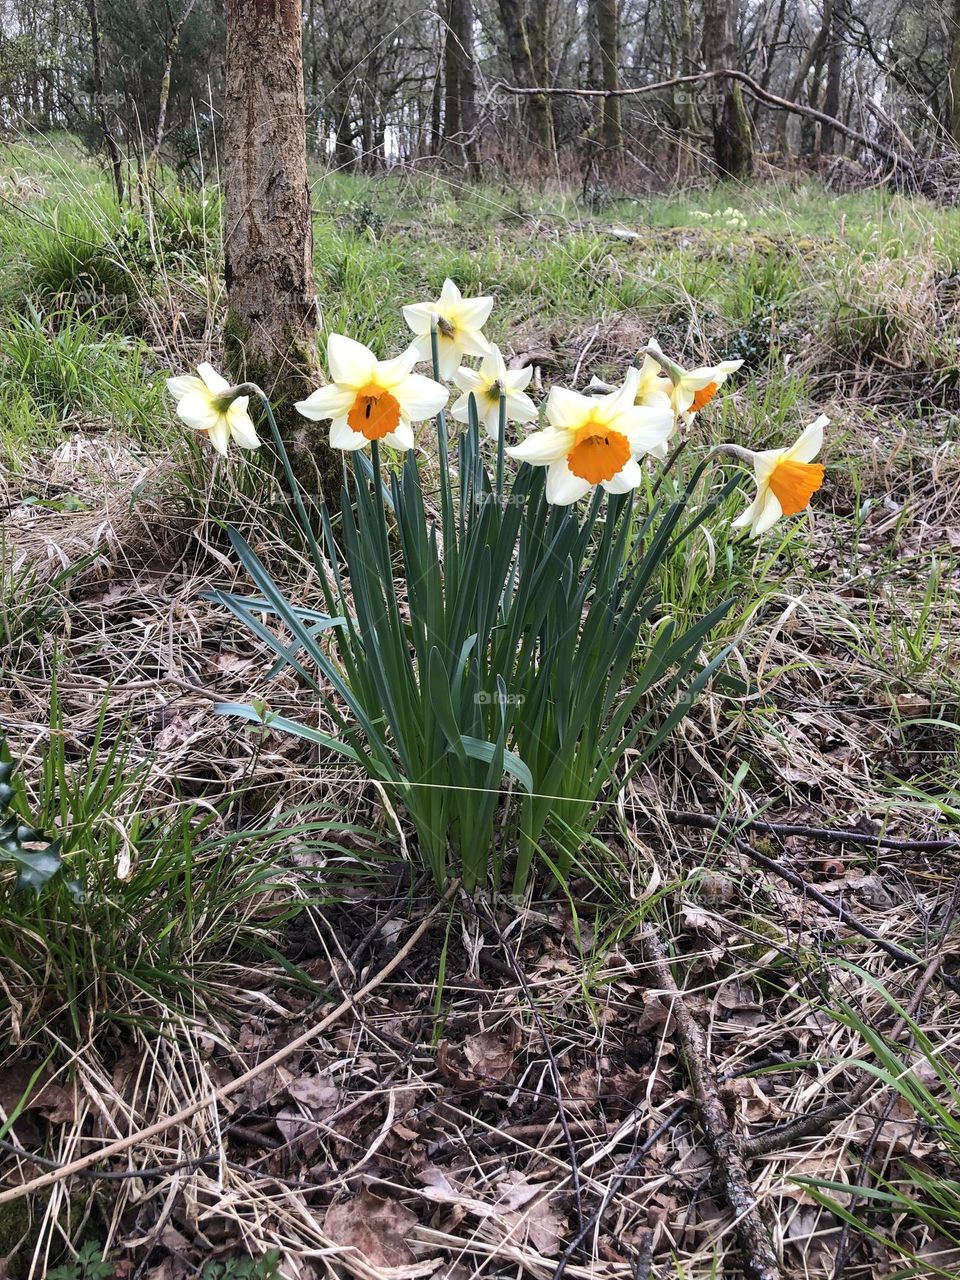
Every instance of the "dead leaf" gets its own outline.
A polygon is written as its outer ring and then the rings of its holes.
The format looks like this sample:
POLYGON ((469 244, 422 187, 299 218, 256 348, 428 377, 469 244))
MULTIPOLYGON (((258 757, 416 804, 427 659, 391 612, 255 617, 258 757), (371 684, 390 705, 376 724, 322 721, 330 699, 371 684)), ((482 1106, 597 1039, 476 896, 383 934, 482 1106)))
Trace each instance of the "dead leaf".
POLYGON ((38 1064, 26 1062, 16 1062, 4 1068, 0 1080, 0 1106, 7 1117, 19 1106, 21 1111, 36 1111, 53 1125, 68 1123, 74 1118, 75 1110, 73 1095, 52 1079, 49 1071, 44 1068, 29 1094, 21 1105, 21 1100, 31 1087, 30 1083, 38 1064))
POLYGON ((406 1240, 419 1225, 419 1220, 415 1214, 397 1201, 376 1196, 367 1188, 363 1188, 358 1195, 329 1206, 324 1217, 324 1232, 334 1242, 344 1248, 356 1249, 370 1265, 381 1267, 399 1267, 414 1261, 414 1255, 406 1240))

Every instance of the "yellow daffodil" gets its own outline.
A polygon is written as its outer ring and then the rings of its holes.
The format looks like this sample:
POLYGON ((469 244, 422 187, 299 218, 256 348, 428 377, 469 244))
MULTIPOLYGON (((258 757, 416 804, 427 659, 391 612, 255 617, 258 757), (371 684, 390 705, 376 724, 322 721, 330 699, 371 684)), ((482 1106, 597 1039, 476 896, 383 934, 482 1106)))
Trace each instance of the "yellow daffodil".
POLYGON ((463 366, 454 372, 453 381, 463 394, 455 401, 450 414, 456 420, 466 423, 469 419, 469 397, 472 392, 476 400, 478 418, 494 441, 499 438, 499 408, 501 392, 505 398, 506 420, 521 423, 536 421, 538 415, 535 404, 524 392, 533 375, 532 365, 516 370, 508 370, 498 347, 493 344, 476 371, 463 366))
POLYGON ((821 487, 824 477, 824 467, 812 461, 822 449, 823 430, 830 420, 822 415, 805 429, 795 444, 787 448, 751 451, 734 446, 722 447, 753 465, 757 483, 757 495, 753 502, 733 523, 734 528, 750 527, 752 536, 758 537, 768 530, 782 516, 794 515, 806 508, 813 494, 821 487))
POLYGON ((438 337, 439 376, 446 379, 451 378, 465 354, 483 357, 489 355, 489 343, 480 331, 490 314, 493 304, 492 297, 465 299, 454 282, 446 278, 439 299, 435 302, 412 304, 403 307, 404 320, 415 335, 413 343, 420 359, 429 361, 432 356, 431 331, 435 325, 438 337))
POLYGON ((315 421, 331 419, 330 447, 348 451, 360 449, 373 440, 382 440, 393 448, 410 449, 414 443, 411 422, 423 420, 439 412, 448 398, 448 390, 434 380, 412 372, 419 355, 412 347, 399 356, 387 361, 379 361, 365 345, 339 334, 330 334, 327 344, 327 360, 332 381, 295 406, 302 416, 315 421))
POLYGON ((248 396, 229 397, 224 394, 231 390, 231 384, 208 363, 201 363, 197 368, 198 376, 188 375, 167 379, 167 389, 177 402, 176 411, 181 420, 199 433, 207 436, 216 450, 226 456, 231 438, 242 448, 255 449, 261 444, 247 409, 248 396))
POLYGON ((713 399, 720 387, 732 373, 736 372, 744 363, 743 359, 722 361, 717 366, 703 366, 687 371, 665 356, 654 338, 647 344, 649 353, 667 372, 671 385, 669 390, 674 410, 678 418, 689 424, 693 417, 713 399))
POLYGON ((526 463, 547 466, 546 501, 559 505, 570 505, 600 483, 610 493, 623 493, 639 485, 643 475, 636 459, 660 446, 673 429, 673 411, 667 406, 639 406, 635 404, 635 379, 629 377, 621 387, 605 396, 591 397, 560 387, 552 387, 546 403, 547 428, 531 433, 522 443, 507 450, 510 455, 526 463))

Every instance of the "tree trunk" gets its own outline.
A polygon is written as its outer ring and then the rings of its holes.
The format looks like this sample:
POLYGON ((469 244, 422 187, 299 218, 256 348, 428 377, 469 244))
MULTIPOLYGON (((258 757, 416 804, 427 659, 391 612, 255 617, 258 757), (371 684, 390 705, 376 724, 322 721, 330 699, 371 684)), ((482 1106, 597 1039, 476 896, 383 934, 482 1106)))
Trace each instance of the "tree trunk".
MULTIPOLYGON (((841 108, 841 85, 844 56, 843 21, 844 13, 844 0, 835 0, 832 11, 827 62, 827 72, 823 111, 834 118, 839 117, 841 108)), ((824 123, 821 125, 820 148, 822 155, 830 155, 835 148, 836 133, 832 125, 824 123)))
POLYGON ((175 22, 170 39, 167 44, 165 60, 160 89, 157 120, 153 145, 147 163, 146 173, 148 185, 153 182, 164 137, 171 82, 172 66, 179 45, 181 33, 196 4, 196 0, 187 0, 186 6, 179 19, 175 22))
MULTIPOLYGON (((600 56, 603 89, 608 93, 619 91, 619 9, 618 0, 596 0, 597 34, 600 56)), ((623 141, 621 107, 621 99, 617 96, 608 96, 603 99, 601 122, 601 139, 607 154, 607 161, 618 171, 623 167, 623 141)))
POLYGON ((948 107, 949 111, 948 126, 953 141, 960 146, 960 0, 954 0, 952 23, 953 36, 950 47, 949 62, 949 88, 948 107))
POLYGON ((124 196, 124 185, 121 155, 109 124, 104 89, 102 51, 100 37, 97 0, 87 0, 87 9, 90 25, 93 83, 96 114, 109 156, 118 202, 122 204, 124 196))
POLYGON ((449 148, 462 155, 471 177, 478 181, 480 174, 477 132, 477 114, 475 94, 474 25, 474 13, 472 0, 448 0, 445 46, 445 107, 444 134, 449 148))
MULTIPOLYGON (((538 57, 532 49, 533 34, 528 35, 528 25, 525 19, 522 0, 497 0, 513 77, 518 87, 529 89, 546 86, 546 79, 538 79, 537 66, 546 64, 546 51, 542 48, 538 57)), ((548 95, 532 94, 526 100, 528 130, 532 141, 538 148, 545 159, 552 161, 555 151, 552 112, 548 95)), ((534 0, 541 7, 539 24, 545 44, 546 9, 543 0, 534 0)))
POLYGON ((225 280, 227 291, 226 357, 232 378, 257 382, 270 398, 301 483, 315 492, 318 481, 329 502, 339 501, 341 461, 293 409, 293 402, 305 398, 316 384, 314 339, 317 307, 313 286, 311 209, 307 173, 300 0, 227 0, 226 84, 223 119, 223 146, 225 181, 225 280))
MULTIPOLYGON (((727 81, 711 108, 715 160, 721 176, 744 180, 751 175, 753 163, 751 123, 744 104, 741 87, 736 81, 727 81)), ((708 70, 738 69, 738 56, 736 34, 737 0, 705 0, 703 42, 704 60, 708 70)))

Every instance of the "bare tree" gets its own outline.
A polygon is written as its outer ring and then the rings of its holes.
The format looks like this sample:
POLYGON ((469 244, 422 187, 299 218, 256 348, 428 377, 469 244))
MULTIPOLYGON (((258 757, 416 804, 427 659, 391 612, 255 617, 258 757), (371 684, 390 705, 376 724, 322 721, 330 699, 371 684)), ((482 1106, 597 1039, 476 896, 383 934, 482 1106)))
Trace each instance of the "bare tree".
POLYGON ((292 409, 293 402, 306 397, 314 381, 316 300, 313 285, 311 212, 307 173, 300 0, 279 0, 267 6, 259 0, 227 0, 227 45, 223 140, 225 187, 225 277, 228 295, 227 358, 234 378, 257 382, 273 400, 281 429, 288 440, 300 475, 310 475, 309 455, 314 450, 324 492, 335 501, 340 489, 340 463, 326 447, 308 436, 304 423, 292 409))
MULTIPOLYGON (((744 104, 741 86, 735 82, 728 82, 722 90, 718 90, 719 100, 711 107, 715 161, 722 175, 739 179, 750 177, 753 165, 752 126, 744 104)), ((704 0, 703 48, 705 64, 709 70, 736 69, 738 63, 736 34, 737 0, 704 0)))

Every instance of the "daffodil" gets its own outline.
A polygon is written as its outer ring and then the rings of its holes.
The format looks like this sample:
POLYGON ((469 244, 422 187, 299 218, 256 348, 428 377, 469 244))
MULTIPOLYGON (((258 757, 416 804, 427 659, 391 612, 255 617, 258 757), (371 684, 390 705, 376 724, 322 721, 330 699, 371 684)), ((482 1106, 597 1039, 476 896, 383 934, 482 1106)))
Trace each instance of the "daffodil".
POLYGON ((677 417, 689 424, 695 414, 705 407, 715 396, 726 379, 743 365, 743 359, 722 361, 715 366, 703 366, 687 371, 665 356, 654 338, 648 344, 648 351, 656 361, 660 363, 669 375, 671 400, 677 417))
POLYGON ((669 406, 639 406, 634 403, 636 379, 629 377, 619 389, 600 397, 586 396, 561 387, 552 387, 546 403, 547 426, 506 451, 518 460, 547 467, 546 501, 559 505, 570 505, 599 484, 610 493, 624 493, 640 484, 643 474, 636 459, 655 450, 668 438, 675 422, 669 406))
POLYGON ((207 436, 218 452, 226 456, 231 438, 242 448, 255 449, 261 444, 247 409, 249 397, 245 396, 230 397, 225 394, 231 390, 231 384, 208 363, 202 363, 196 368, 199 376, 187 375, 167 379, 167 389, 177 402, 176 411, 181 420, 199 433, 207 436))
POLYGON ((360 449, 373 440, 382 440, 393 448, 410 449, 414 443, 411 422, 423 420, 439 412, 448 398, 448 390, 433 379, 411 372, 419 357, 413 347, 391 360, 381 361, 363 344, 340 334, 330 334, 327 344, 327 361, 332 381, 295 406, 302 416, 315 421, 331 419, 330 447, 348 451, 360 449))
POLYGON ((506 420, 521 423, 536 421, 538 415, 535 404, 524 392, 532 377, 532 365, 516 370, 508 370, 498 347, 492 344, 477 371, 463 366, 454 372, 453 381, 463 394, 455 401, 450 414, 456 420, 466 423, 469 419, 469 397, 472 392, 476 401, 478 417, 492 439, 499 439, 499 409, 501 393, 505 400, 506 420))
POLYGON ((403 307, 404 320, 415 335, 413 346, 422 360, 430 360, 432 356, 431 331, 436 328, 438 341, 439 377, 450 379, 465 355, 485 357, 489 354, 489 343, 480 331, 491 313, 493 302, 491 296, 465 300, 456 284, 448 278, 444 283, 439 299, 435 302, 412 304, 403 307))
POLYGON ((821 487, 824 477, 824 467, 812 461, 822 449, 823 430, 830 420, 822 415, 806 429, 791 447, 752 452, 732 445, 723 448, 753 465, 757 483, 757 494, 753 502, 733 523, 734 528, 750 527, 753 536, 758 537, 768 530, 782 516, 794 515, 806 508, 813 494, 821 487))

